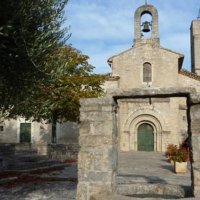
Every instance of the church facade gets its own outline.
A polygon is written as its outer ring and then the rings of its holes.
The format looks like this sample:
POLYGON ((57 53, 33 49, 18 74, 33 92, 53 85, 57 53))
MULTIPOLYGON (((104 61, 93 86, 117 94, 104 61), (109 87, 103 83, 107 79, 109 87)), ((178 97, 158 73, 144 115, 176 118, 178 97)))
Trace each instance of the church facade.
MULTIPOLYGON (((132 89, 141 90, 149 90, 163 88, 167 89, 172 88, 179 88, 183 87, 192 88, 200 92, 200 61, 200 20, 193 20, 191 27, 191 42, 192 72, 182 69, 184 55, 165 48, 160 45, 159 34, 158 13, 155 7, 151 5, 143 5, 136 10, 134 18, 134 29, 135 35, 133 47, 116 55, 108 59, 108 63, 111 67, 112 71, 110 78, 106 83, 107 93, 108 94, 118 90, 123 91, 127 91, 132 89), (142 21, 146 15, 150 16, 151 21, 142 21)), ((121 151, 157 151, 164 152, 168 144, 174 144, 178 145, 188 138, 188 126, 187 105, 187 99, 183 96, 177 95, 173 97, 158 97, 126 98, 120 97, 117 101, 118 109, 117 113, 118 125, 118 133, 119 147, 121 151)))
MULTIPOLYGON (((200 151, 200 87, 200 20, 196 20, 192 21, 191 30, 191 55, 192 73, 182 68, 184 56, 181 54, 165 48, 160 45, 159 36, 158 13, 155 7, 151 5, 145 4, 136 10, 134 18, 135 34, 133 47, 109 58, 108 62, 111 67, 112 71, 104 86, 107 94, 101 98, 81 99, 79 139, 78 172, 77 200, 102 199, 102 195, 116 194, 117 190, 117 182, 118 164, 120 161, 119 152, 142 151, 165 152, 168 144, 173 144, 178 145, 187 139, 190 141, 191 157, 191 188, 196 199, 200 197, 200 161, 199 157, 200 151), (150 15, 151 21, 143 21, 143 15, 150 15)), ((132 190, 132 186, 126 183, 131 183, 131 180, 121 185, 128 191, 132 190)), ((137 160, 132 160, 129 162, 137 162, 137 160)))

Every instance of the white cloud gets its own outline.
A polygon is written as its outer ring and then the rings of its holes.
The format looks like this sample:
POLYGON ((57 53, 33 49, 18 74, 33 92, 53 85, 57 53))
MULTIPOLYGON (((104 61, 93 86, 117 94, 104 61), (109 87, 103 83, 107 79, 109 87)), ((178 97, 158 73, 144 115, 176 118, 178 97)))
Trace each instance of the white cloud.
POLYGON ((129 15, 125 12, 123 10, 119 11, 114 10, 110 8, 105 9, 103 5, 99 5, 98 8, 96 4, 89 4, 87 3, 83 5, 78 5, 76 4, 71 6, 71 8, 70 12, 73 13, 72 17, 68 17, 71 24, 72 37, 76 38, 79 40, 97 40, 104 39, 102 40, 117 39, 124 39, 124 33, 129 33, 131 36, 132 26, 132 21, 128 19, 131 17, 131 12, 129 15))
POLYGON ((127 49, 131 47, 129 44, 113 45, 109 47, 102 44, 98 44, 96 47, 92 46, 91 45, 89 49, 88 47, 86 52, 83 52, 87 54, 87 55, 92 55, 92 57, 90 56, 90 63, 91 63, 97 68, 93 71, 96 73, 107 73, 111 72, 111 68, 109 66, 107 62, 107 58, 108 59, 112 56, 120 53, 122 50, 127 49))
POLYGON ((190 36, 188 31, 188 33, 182 32, 183 33, 176 32, 178 33, 169 34, 165 34, 162 40, 161 41, 161 46, 165 46, 163 47, 173 50, 177 52, 185 55, 184 60, 183 67, 187 69, 188 70, 190 70, 191 63, 190 58, 190 36))
MULTIPOLYGON (((109 57, 115 54, 125 50, 131 47, 134 36, 134 32, 133 19, 135 10, 145 2, 144 0, 74 0, 76 1, 70 0, 66 9, 67 23, 71 25, 72 37, 69 39, 73 46, 79 49, 90 57, 90 63, 97 67, 96 72, 109 72, 110 70, 106 62, 109 57)), ((153 4, 158 9, 159 19, 159 28, 161 41, 161 45, 172 50, 185 54, 185 60, 184 64, 189 70, 190 62, 190 46, 189 31, 191 20, 197 17, 200 4, 199 0, 170 0, 166 1, 162 0, 148 0, 148 4, 153 4)))

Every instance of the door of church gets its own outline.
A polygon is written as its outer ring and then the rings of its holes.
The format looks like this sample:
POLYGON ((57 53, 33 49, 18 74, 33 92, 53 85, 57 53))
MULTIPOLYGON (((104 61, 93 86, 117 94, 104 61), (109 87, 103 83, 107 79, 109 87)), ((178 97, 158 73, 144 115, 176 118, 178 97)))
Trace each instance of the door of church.
POLYGON ((154 138, 153 127, 150 125, 146 123, 142 124, 138 127, 137 141, 138 143, 138 151, 154 151, 154 138))

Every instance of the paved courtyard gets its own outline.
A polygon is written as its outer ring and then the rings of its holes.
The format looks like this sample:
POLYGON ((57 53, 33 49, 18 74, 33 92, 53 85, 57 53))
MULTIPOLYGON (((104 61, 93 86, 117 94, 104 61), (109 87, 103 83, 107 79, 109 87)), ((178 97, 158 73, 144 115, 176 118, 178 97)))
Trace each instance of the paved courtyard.
POLYGON ((3 200, 74 200, 76 195, 76 183, 70 182, 62 182, 57 182, 37 183, 31 183, 27 184, 19 185, 13 188, 0 188, 0 199, 3 200))
POLYGON ((174 168, 173 164, 169 163, 165 157, 164 153, 150 152, 129 152, 127 153, 119 153, 118 158, 118 172, 117 181, 118 185, 117 188, 117 192, 122 195, 136 198, 137 197, 145 198, 146 197, 155 197, 152 199, 165 198, 171 199, 179 197, 187 197, 191 196, 191 184, 190 165, 188 162, 188 172, 185 174, 177 174, 174 172, 174 168))
POLYGON ((167 160, 164 155, 164 153, 150 152, 131 152, 127 153, 119 153, 118 174, 119 175, 128 177, 134 181, 134 183, 138 182, 149 183, 157 183, 155 182, 162 183, 185 186, 187 187, 191 186, 190 164, 188 162, 188 172, 185 174, 178 174, 174 173, 174 167, 171 163, 167 162, 167 160))
MULTIPOLYGON (((119 185, 134 184, 141 184, 145 187, 145 184, 155 184, 159 183, 164 184, 175 185, 173 186, 179 185, 186 189, 190 188, 191 181, 190 180, 190 174, 189 169, 187 174, 175 174, 173 171, 173 166, 167 162, 163 154, 159 153, 147 152, 132 152, 128 153, 119 153, 119 159, 118 174, 117 181, 119 185)), ((14 185, 5 184, 1 184, 0 190, 0 199, 3 200, 72 200, 76 199, 76 190, 77 184, 76 180, 77 176, 77 164, 70 164, 62 170, 55 171, 49 172, 51 173, 40 174, 39 177, 44 178, 45 181, 29 181, 22 183, 17 183, 14 185)), ((139 195, 134 197, 128 196, 115 195, 112 197, 107 197, 101 200, 120 200, 145 199, 146 196, 139 195)), ((157 195, 151 198, 149 196, 148 200, 153 199, 163 199, 157 195)), ((189 199, 196 199, 194 198, 186 198, 189 199)), ((3 179, 2 178, 1 183, 2 183, 3 179)))
POLYGON ((72 200, 76 199, 77 177, 77 166, 77 163, 67 164, 66 165, 65 169, 52 171, 48 173, 32 174, 25 174, 15 177, 5 179, 0 179, 0 199, 3 200, 72 200), (9 179, 13 179, 13 181, 8 181, 9 179))

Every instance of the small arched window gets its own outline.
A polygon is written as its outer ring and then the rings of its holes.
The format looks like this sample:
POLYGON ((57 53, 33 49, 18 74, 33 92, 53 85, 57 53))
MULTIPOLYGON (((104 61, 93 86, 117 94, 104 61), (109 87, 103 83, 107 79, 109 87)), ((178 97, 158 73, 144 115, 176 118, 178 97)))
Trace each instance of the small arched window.
POLYGON ((152 69, 151 64, 146 62, 146 63, 143 64, 143 82, 152 82, 152 69))

